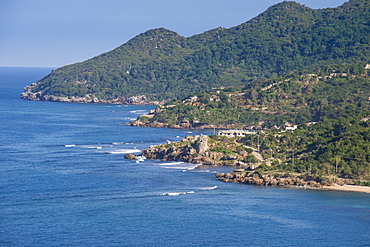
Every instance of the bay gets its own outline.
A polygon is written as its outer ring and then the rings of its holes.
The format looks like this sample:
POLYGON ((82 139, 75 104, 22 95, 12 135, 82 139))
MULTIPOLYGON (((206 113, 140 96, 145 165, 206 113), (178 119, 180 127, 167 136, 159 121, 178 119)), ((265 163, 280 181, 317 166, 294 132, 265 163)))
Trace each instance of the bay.
POLYGON ((224 183, 215 179, 215 173, 231 169, 226 167, 197 167, 191 164, 145 160, 138 163, 122 158, 125 153, 137 153, 151 145, 180 140, 188 134, 213 134, 208 130, 184 130, 130 127, 126 123, 155 106, 136 106, 58 103, 26 101, 18 99, 22 88, 50 73, 51 68, 0 68, 0 138, 0 246, 7 246, 370 246, 370 194, 286 188, 262 187, 224 183))

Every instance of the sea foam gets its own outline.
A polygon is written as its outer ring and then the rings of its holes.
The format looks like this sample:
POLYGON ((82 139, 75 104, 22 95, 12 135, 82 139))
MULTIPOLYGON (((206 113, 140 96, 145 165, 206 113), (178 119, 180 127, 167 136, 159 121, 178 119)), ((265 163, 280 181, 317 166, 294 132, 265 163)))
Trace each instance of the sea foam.
POLYGON ((170 166, 175 165, 184 164, 184 162, 172 162, 168 163, 164 163, 158 164, 161 166, 170 166))
POLYGON ((116 150, 108 151, 105 153, 114 154, 121 154, 134 153, 141 152, 141 150, 137 149, 118 149, 116 150))
POLYGON ((157 195, 159 196, 175 196, 189 194, 193 194, 196 192, 192 191, 188 191, 190 192, 167 192, 160 194, 157 195))
POLYGON ((203 187, 197 188, 200 190, 213 190, 217 188, 219 186, 214 186, 212 187, 203 187))

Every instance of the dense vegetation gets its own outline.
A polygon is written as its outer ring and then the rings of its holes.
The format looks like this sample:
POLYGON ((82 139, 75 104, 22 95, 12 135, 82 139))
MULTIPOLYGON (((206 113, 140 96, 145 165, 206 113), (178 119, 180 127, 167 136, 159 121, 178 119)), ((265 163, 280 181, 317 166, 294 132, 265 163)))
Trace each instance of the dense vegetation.
POLYGON ((360 114, 349 117, 349 116, 337 119, 326 119, 314 125, 308 126, 303 125, 295 131, 280 132, 274 131, 265 131, 259 132, 258 136, 247 136, 242 141, 247 145, 253 146, 257 148, 257 138, 259 138, 258 147, 262 155, 266 158, 272 158, 274 166, 270 167, 262 166, 261 169, 268 170, 280 170, 288 172, 295 172, 318 176, 329 176, 331 175, 346 178, 357 179, 366 181, 370 181, 370 111, 367 109, 360 114))
POLYGON ((320 121, 326 118, 335 119, 345 116, 357 114, 369 108, 370 82, 370 68, 363 64, 350 64, 331 67, 327 65, 314 73, 293 73, 288 76, 256 81, 253 85, 249 84, 242 88, 234 88, 219 89, 208 92, 199 93, 192 97, 178 101, 172 101, 162 106, 158 106, 156 113, 152 118, 143 117, 139 118, 142 122, 160 122, 174 124, 179 124, 185 121, 189 122, 192 127, 212 125, 224 127, 231 124, 238 128, 243 128, 249 125, 253 125, 270 128, 276 125, 280 126, 287 122, 295 124, 301 124, 320 121))
POLYGON ((326 65, 366 61, 370 60, 370 14, 368 0, 351 0, 337 8, 314 10, 294 2, 284 2, 273 6, 258 16, 238 26, 228 29, 218 28, 188 38, 182 37, 174 32, 162 28, 148 31, 136 37, 114 50, 86 61, 57 69, 31 87, 32 92, 42 95, 93 97, 101 99, 112 99, 122 96, 146 95, 149 100, 179 99, 191 94, 223 86, 243 86, 249 83, 253 87, 253 80, 283 76, 303 68, 314 70, 326 65))
MULTIPOLYGON (((247 147, 252 147, 258 150, 270 166, 262 164, 256 171, 271 173, 298 173, 310 177, 327 179, 338 177, 354 180, 363 185, 369 185, 370 175, 370 66, 364 63, 359 64, 347 64, 323 67, 314 73, 305 71, 301 73, 293 73, 288 76, 256 81, 253 87, 249 84, 242 88, 234 88, 219 89, 208 92, 199 93, 195 96, 179 101, 173 101, 157 108, 156 112, 151 118, 145 117, 138 117, 142 122, 165 122, 173 124, 180 124, 185 121, 190 122, 193 127, 204 125, 213 126, 230 124, 242 128, 251 124, 258 125, 263 129, 255 135, 249 135, 243 138, 236 137, 232 139, 216 136, 211 136, 212 140, 222 141, 212 151, 236 156, 237 152, 234 147, 240 147, 232 143, 242 143, 247 147), (299 125, 295 131, 284 131, 273 127, 289 122, 299 125)), ((238 161, 254 164, 262 163, 249 155, 238 161)))
POLYGON ((293 131, 284 131, 275 129, 258 131, 257 133, 239 137, 231 137, 217 135, 194 137, 189 135, 181 141, 151 147, 142 154, 149 158, 170 161, 181 161, 198 164, 239 166, 243 172, 254 174, 270 174, 280 176, 298 176, 316 181, 339 182, 337 178, 344 179, 352 184, 356 182, 363 185, 370 185, 370 109, 363 109, 360 114, 350 114, 337 119, 324 118, 320 122, 308 126, 303 124, 293 131))

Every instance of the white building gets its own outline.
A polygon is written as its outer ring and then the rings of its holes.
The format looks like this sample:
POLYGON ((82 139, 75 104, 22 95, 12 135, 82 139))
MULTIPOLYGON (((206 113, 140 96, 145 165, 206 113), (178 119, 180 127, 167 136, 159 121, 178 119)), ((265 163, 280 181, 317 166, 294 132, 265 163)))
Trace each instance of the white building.
POLYGON ((249 135, 252 135, 257 133, 257 131, 249 130, 222 130, 218 131, 217 135, 231 137, 241 137, 249 135))

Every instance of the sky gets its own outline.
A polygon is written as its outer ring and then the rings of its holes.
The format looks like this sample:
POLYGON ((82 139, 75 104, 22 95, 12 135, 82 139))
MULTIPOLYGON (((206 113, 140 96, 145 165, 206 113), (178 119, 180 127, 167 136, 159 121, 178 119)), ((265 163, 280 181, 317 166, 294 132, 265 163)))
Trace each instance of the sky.
MULTIPOLYGON (((214 28, 221 27, 229 28, 245 22, 265 11, 269 7, 283 0, 0 0, 0 66, 13 67, 46 67, 55 68, 83 61, 118 47, 137 35, 151 29, 162 27, 172 30, 183 36, 188 37, 214 28)), ((297 0, 295 1, 314 9, 336 7, 342 4, 348 0, 297 0)))

